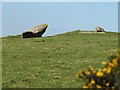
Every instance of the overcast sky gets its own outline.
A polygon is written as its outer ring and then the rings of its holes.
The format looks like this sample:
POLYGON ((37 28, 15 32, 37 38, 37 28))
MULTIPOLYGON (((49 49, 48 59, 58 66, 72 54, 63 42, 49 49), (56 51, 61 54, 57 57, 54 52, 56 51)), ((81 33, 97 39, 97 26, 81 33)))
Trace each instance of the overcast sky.
POLYGON ((48 24, 48 28, 44 35, 45 36, 53 35, 62 33, 79 29, 82 30, 93 30, 98 26, 103 27, 106 31, 110 31, 117 32, 118 30, 118 3, 116 2, 2 2, 2 36, 13 35, 21 34, 23 32, 35 26, 41 24, 46 23, 48 24))

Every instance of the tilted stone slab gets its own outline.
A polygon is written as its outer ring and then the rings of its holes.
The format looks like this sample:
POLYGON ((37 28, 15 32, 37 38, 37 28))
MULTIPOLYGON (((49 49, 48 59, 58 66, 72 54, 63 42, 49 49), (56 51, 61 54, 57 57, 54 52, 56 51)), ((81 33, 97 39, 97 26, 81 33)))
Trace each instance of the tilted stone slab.
POLYGON ((47 24, 40 24, 42 25, 35 26, 35 27, 30 29, 25 32, 22 33, 22 37, 25 38, 29 38, 38 37, 42 37, 42 36, 45 32, 48 26, 47 24))

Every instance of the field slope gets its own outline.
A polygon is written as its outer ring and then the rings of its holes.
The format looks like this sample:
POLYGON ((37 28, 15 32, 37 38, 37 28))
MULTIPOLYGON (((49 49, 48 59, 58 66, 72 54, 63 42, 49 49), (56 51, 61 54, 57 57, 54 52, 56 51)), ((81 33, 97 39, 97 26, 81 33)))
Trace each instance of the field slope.
POLYGON ((44 37, 38 38, 32 38, 24 39, 19 36, 10 36, 2 38, 2 70, 2 84, 4 88, 20 88, 18 87, 26 88, 30 88, 28 87, 35 88, 76 88, 81 87, 83 81, 77 79, 75 75, 80 69, 87 69, 87 66, 91 65, 97 69, 101 66, 100 62, 103 61, 107 60, 107 54, 112 50, 117 50, 118 48, 118 37, 117 33, 111 32, 107 32, 104 34, 97 34, 82 33, 78 30, 79 31, 75 31, 57 35, 53 36, 44 37))

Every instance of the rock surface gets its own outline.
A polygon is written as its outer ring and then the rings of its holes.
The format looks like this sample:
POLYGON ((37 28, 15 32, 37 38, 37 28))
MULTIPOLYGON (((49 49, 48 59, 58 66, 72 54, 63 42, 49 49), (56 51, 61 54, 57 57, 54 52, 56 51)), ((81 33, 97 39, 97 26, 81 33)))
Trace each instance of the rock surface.
POLYGON ((25 32, 22 33, 22 37, 25 38, 29 38, 38 37, 42 37, 42 36, 45 32, 48 26, 47 24, 40 24, 42 25, 35 26, 35 27, 30 29, 25 32))

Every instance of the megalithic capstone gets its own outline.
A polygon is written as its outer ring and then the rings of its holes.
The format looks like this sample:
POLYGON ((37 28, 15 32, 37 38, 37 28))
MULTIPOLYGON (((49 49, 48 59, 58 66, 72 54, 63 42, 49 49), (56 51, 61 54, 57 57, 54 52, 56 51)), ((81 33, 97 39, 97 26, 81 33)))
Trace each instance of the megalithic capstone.
POLYGON ((43 37, 42 36, 45 32, 48 26, 47 24, 42 24, 37 26, 36 26, 30 29, 25 32, 22 33, 22 37, 25 38, 39 37, 43 37))
POLYGON ((96 32, 105 32, 105 30, 104 29, 100 27, 96 27, 96 32))

